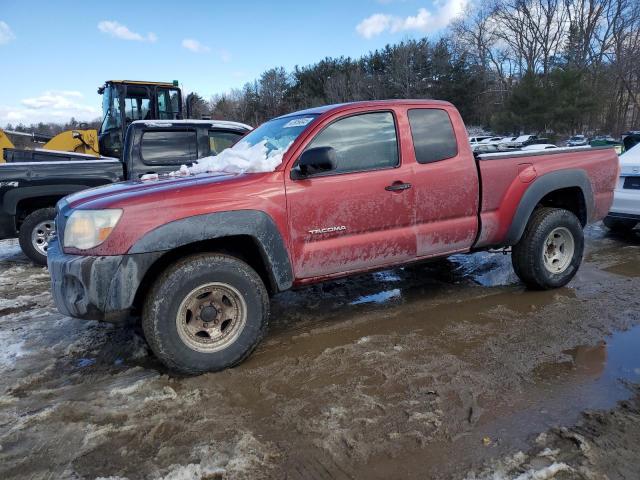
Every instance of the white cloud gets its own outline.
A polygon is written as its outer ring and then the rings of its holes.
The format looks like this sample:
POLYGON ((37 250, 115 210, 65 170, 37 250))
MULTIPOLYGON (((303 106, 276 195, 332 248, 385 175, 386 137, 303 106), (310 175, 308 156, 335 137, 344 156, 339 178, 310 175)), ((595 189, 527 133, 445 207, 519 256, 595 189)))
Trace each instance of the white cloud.
POLYGON ((125 40, 149 42, 153 43, 157 41, 157 35, 151 32, 144 36, 136 32, 131 31, 128 27, 116 21, 111 21, 105 20, 98 23, 98 29, 102 32, 119 39, 125 40))
POLYGON ((211 48, 192 38, 188 38, 183 40, 182 41, 182 46, 187 49, 195 53, 205 53, 210 52, 211 48))
POLYGON ((382 33, 390 27, 392 19, 392 15, 378 14, 374 14, 362 20, 356 27, 356 30, 359 35, 367 39, 369 39, 382 33))
POLYGON ((8 43, 15 39, 15 35, 11 29, 8 24, 3 21, 0 21, 0 45, 3 45, 8 43))
POLYGON ((364 38, 369 39, 381 34, 386 31, 393 33, 414 31, 426 34, 434 32, 446 27, 450 22, 462 13, 468 4, 470 0, 441 0, 433 3, 436 8, 434 12, 430 11, 425 8, 420 8, 415 16, 402 17, 386 14, 374 14, 361 21, 356 27, 356 32, 364 38))
POLYGON ((40 95, 22 99, 18 106, 0 106, 0 126, 10 123, 14 124, 21 123, 28 124, 42 122, 67 122, 72 116, 80 121, 92 120, 101 116, 101 112, 96 106, 85 104, 81 93, 76 91, 46 91, 40 95))

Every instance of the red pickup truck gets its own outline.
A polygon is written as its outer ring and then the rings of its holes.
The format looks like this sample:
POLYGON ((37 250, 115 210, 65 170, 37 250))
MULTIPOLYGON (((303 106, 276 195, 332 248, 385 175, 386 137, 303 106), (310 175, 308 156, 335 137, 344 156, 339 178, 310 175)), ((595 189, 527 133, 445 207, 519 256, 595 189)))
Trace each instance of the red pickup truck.
POLYGON ((450 103, 438 101, 396 100, 351 103, 309 109, 270 120, 246 136, 234 149, 263 145, 266 151, 281 152, 281 162, 271 171, 247 173, 208 173, 115 184, 73 194, 57 203, 57 237, 47 251, 54 298, 60 312, 73 317, 115 322, 129 317, 141 317, 143 331, 154 353, 170 368, 189 373, 216 371, 239 363, 250 354, 267 330, 270 295, 315 282, 459 253, 511 246, 514 270, 529 288, 546 289, 563 286, 574 276, 583 258, 583 226, 605 217, 611 205, 619 168, 615 150, 584 147, 533 152, 509 152, 473 157, 461 116, 450 103))

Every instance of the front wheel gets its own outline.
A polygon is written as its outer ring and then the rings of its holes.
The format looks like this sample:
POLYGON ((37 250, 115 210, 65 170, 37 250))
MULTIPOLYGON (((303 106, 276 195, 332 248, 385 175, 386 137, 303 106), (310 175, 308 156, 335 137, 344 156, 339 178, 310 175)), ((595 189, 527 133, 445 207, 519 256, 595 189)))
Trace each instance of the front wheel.
POLYGON ((584 249, 584 236, 582 226, 577 218, 573 213, 563 209, 555 208, 540 208, 534 212, 529 221, 521 239, 512 249, 512 264, 517 275, 529 288, 538 289, 548 289, 561 287, 567 284, 576 273, 581 263, 584 249))
POLYGON ((155 355, 166 365, 173 370, 189 374, 197 374, 231 367, 243 361, 255 348, 266 332, 269 310, 269 298, 265 287, 259 275, 246 263, 236 258, 218 254, 204 254, 185 258, 172 266, 160 276, 147 296, 143 310, 142 325, 145 336, 155 355))
POLYGON ((24 220, 20 226, 19 237, 19 241, 22 251, 35 263, 39 265, 47 265, 47 253, 49 242, 55 234, 55 208, 42 208, 30 213, 24 220))

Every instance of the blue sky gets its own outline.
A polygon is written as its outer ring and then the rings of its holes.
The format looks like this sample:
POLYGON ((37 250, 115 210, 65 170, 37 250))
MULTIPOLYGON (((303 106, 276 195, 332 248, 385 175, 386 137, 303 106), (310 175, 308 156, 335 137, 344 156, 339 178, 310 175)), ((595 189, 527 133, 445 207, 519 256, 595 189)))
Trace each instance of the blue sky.
POLYGON ((0 52, 2 79, 0 93, 0 124, 42 121, 65 121, 72 115, 82 120, 100 116, 100 97, 95 90, 107 79, 122 79, 166 81, 179 80, 185 92, 195 91, 207 98, 214 94, 240 87, 270 67, 283 66, 289 70, 296 65, 307 65, 328 56, 358 56, 369 51, 403 39, 438 34, 469 0, 396 0, 234 1, 114 1, 104 2, 0 0, 0 52))

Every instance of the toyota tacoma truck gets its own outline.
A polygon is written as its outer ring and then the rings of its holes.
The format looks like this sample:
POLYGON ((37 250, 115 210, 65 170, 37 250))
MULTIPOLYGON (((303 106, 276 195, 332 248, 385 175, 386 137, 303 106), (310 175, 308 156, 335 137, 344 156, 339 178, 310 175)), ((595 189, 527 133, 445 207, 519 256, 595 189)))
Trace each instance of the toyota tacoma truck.
POLYGON ((30 162, 14 162, 0 163, 0 240, 18 237, 23 251, 34 263, 45 265, 49 240, 54 233, 55 203, 68 194, 89 188, 124 180, 137 178, 144 174, 168 172, 175 170, 182 164, 215 154, 234 143, 252 128, 237 122, 188 120, 166 121, 137 121, 130 124, 127 131, 122 161, 114 158, 100 157, 69 152, 43 151, 30 151, 30 162))
POLYGON ((64 316, 113 322, 139 317, 145 337, 155 355, 171 369, 193 374, 231 367, 246 359, 266 333, 271 294, 327 280, 466 252, 511 247, 514 271, 530 289, 550 289, 566 285, 580 267, 584 245, 583 228, 608 214, 618 173, 618 160, 613 148, 584 148, 498 153, 474 157, 462 119, 452 104, 440 101, 396 100, 362 102, 320 107, 293 113, 265 122, 227 152, 263 147, 269 159, 279 159, 273 168, 250 173, 226 173, 222 171, 115 184, 70 195, 57 203, 57 237, 50 245, 48 261, 55 303, 64 316))

